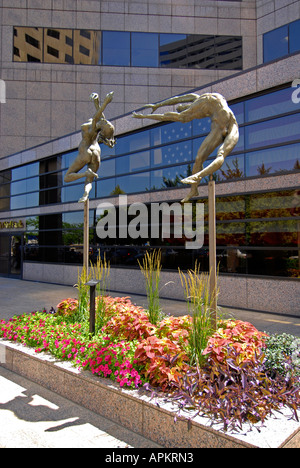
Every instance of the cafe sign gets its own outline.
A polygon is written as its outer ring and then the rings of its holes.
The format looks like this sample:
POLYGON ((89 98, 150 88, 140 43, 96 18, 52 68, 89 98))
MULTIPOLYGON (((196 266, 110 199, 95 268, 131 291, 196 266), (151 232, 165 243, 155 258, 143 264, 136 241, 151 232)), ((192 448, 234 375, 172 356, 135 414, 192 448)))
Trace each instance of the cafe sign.
POLYGON ((6 230, 4 231, 13 230, 25 230, 26 226, 26 221, 22 219, 18 219, 20 220, 4 220, 0 221, 0 230, 6 230))

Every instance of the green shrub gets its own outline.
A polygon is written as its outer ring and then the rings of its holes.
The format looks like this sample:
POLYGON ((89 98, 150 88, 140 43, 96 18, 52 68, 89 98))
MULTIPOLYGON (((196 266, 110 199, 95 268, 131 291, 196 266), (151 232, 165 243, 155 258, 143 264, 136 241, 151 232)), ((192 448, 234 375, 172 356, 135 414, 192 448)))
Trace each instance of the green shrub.
POLYGON ((296 375, 300 375, 300 338, 294 336, 289 334, 284 333, 282 334, 272 334, 266 341, 265 360, 265 366, 268 371, 273 373, 277 371, 279 374, 284 375, 288 372, 286 364, 289 360, 292 368, 296 375))

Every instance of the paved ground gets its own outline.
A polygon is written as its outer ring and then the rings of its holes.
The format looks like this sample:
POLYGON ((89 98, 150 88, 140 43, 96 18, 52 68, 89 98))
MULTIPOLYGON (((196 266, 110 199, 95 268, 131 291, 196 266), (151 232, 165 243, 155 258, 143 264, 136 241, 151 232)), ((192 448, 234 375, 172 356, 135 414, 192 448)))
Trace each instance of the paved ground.
MULTIPOLYGON (((71 447, 76 448, 90 448, 94 447, 111 448, 157 448, 156 444, 108 420, 101 417, 18 375, 7 370, 0 366, 0 448, 46 447, 51 448, 71 447)), ((62 300, 68 297, 77 297, 77 290, 68 286, 62 286, 4 278, 0 278, 0 319, 8 320, 11 316, 30 312, 44 308, 48 309, 55 306, 62 300)), ((237 318, 251 322, 260 330, 272 333, 289 333, 300 337, 300 317, 293 317, 259 313, 251 311, 224 309, 224 312, 237 318)), ((162 300, 161 304, 165 312, 175 315, 182 315, 187 313, 186 304, 180 301, 162 300)), ((145 307, 147 302, 144 296, 131 296, 132 302, 145 307)), ((125 295, 113 293, 114 296, 125 295)))
POLYGON ((112 449, 131 448, 154 448, 159 446, 135 433, 76 404, 0 366, 0 448, 108 448, 112 449))
MULTIPOLYGON (((6 278, 0 278, 0 319, 8 319, 15 315, 19 315, 23 313, 29 313, 35 310, 50 309, 53 305, 54 309, 60 301, 69 297, 77 297, 77 289, 70 286, 65 286, 6 278)), ((223 308, 223 313, 230 316, 253 323, 259 330, 271 333, 289 333, 300 337, 300 317, 295 317, 243 310, 223 308)), ((161 300, 161 306, 165 312, 177 316, 187 314, 187 307, 185 302, 176 300, 161 300)), ((146 297, 138 295, 131 295, 131 299, 134 303, 144 307, 148 306, 146 297)), ((126 294, 113 292, 112 296, 125 296, 126 294)))

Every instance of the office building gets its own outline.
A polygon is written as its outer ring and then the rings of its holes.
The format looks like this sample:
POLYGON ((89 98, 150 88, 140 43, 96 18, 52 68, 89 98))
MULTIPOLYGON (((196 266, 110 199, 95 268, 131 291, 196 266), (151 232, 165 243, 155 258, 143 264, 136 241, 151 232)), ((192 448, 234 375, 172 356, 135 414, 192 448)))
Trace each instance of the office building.
POLYGON ((102 101, 108 92, 114 91, 114 97, 104 114, 114 124, 117 142, 113 149, 101 144, 102 160, 99 175, 90 195, 90 257, 93 261, 101 251, 111 262, 111 289, 122 292, 143 293, 144 286, 137 262, 148 248, 161 248, 163 261, 162 297, 183 298, 178 271, 193 268, 196 260, 203 271, 208 271, 207 180, 202 180, 194 204, 203 203, 205 216, 203 247, 187 250, 184 239, 145 236, 134 239, 124 233, 122 223, 116 218, 116 238, 99 239, 96 228, 102 212, 96 208, 105 203, 115 206, 118 216, 122 209, 120 202, 145 204, 151 213, 152 204, 178 203, 190 190, 179 181, 190 173, 198 148, 211 129, 209 119, 195 120, 189 123, 142 121, 132 118, 132 111, 148 112, 142 106, 187 93, 218 92, 225 97, 236 116, 240 131, 239 142, 216 174, 217 254, 221 305, 287 314, 300 315, 299 300, 299 211, 300 89, 299 62, 300 40, 300 2, 291 0, 201 1, 197 0, 133 1, 3 0, 0 12, 1 24, 0 177, 0 274, 28 279, 65 284, 75 284, 83 252, 83 206, 77 202, 83 192, 83 181, 65 184, 64 175, 76 156, 81 137, 80 126, 95 113, 88 96, 95 91, 102 101))

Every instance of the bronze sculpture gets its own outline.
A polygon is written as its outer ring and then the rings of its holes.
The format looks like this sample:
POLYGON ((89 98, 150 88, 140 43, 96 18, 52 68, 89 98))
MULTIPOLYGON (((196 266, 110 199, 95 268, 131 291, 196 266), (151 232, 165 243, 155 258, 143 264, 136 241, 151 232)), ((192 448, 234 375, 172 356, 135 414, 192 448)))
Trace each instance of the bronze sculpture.
POLYGON ((156 104, 148 104, 144 108, 151 108, 153 112, 160 107, 179 104, 175 112, 167 112, 163 114, 153 114, 145 115, 138 113, 133 113, 133 118, 144 119, 151 119, 159 121, 172 121, 186 123, 196 119, 210 117, 211 121, 211 131, 205 139, 198 150, 193 169, 192 175, 182 180, 182 183, 191 185, 191 190, 187 197, 182 200, 183 204, 198 195, 198 184, 202 178, 211 175, 223 165, 225 159, 230 153, 238 142, 239 136, 238 124, 232 111, 229 107, 224 97, 217 93, 206 93, 202 95, 192 93, 180 96, 176 96, 156 104), (221 145, 218 150, 217 157, 203 170, 203 164, 209 156, 219 145, 221 145))
POLYGON ((114 127, 105 117, 103 113, 108 104, 112 101, 114 92, 112 92, 107 94, 102 105, 100 107, 99 97, 97 93, 92 93, 89 100, 93 101, 96 108, 96 112, 94 116, 81 126, 82 140, 78 148, 78 155, 74 162, 71 164, 64 178, 65 182, 72 182, 85 177, 85 187, 83 196, 79 200, 79 202, 87 202, 92 187, 92 183, 98 176, 97 172, 100 166, 100 159, 101 151, 99 143, 103 143, 110 147, 114 146, 116 142, 114 138, 114 127), (86 164, 88 168, 85 172, 79 173, 79 172, 86 164))

